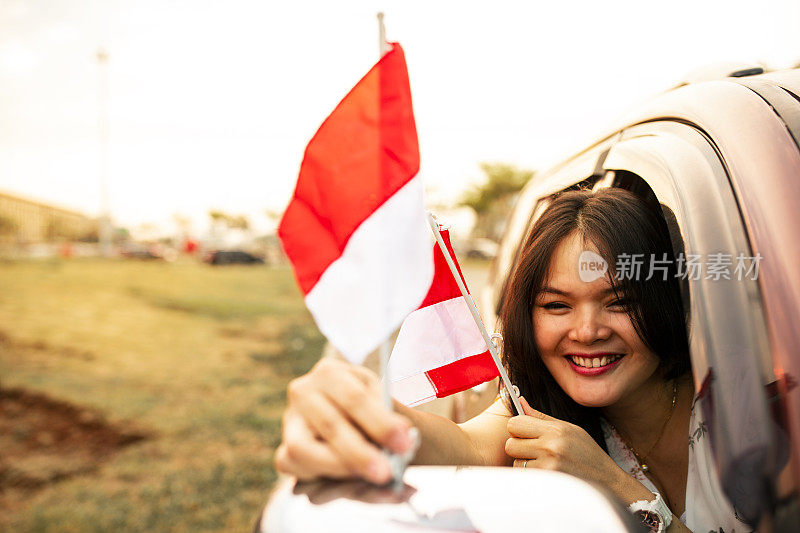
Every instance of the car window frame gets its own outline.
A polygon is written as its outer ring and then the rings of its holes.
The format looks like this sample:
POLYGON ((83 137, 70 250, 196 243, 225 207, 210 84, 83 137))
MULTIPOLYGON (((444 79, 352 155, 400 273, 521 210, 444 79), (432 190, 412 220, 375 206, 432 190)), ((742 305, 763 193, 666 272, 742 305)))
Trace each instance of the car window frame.
MULTIPOLYGON (((780 461, 764 387, 775 380, 765 317, 758 282, 754 280, 717 281, 703 278, 689 281, 690 303, 690 345, 696 393, 707 389, 711 400, 708 415, 713 420, 712 442, 721 483, 738 508, 752 504, 752 497, 758 499, 763 479, 748 484, 745 472, 755 469, 775 484, 776 466, 780 461), (750 413, 747 424, 740 424, 735 416, 750 413), (762 456, 747 455, 756 448, 762 456)), ((740 213, 724 161, 706 134, 697 128, 677 121, 663 120, 636 125, 624 131, 618 144, 611 148, 603 166, 606 171, 625 170, 640 176, 652 189, 659 200, 675 213, 687 254, 698 253, 705 258, 712 252, 752 254, 745 225, 740 213)), ((770 503, 763 501, 758 504, 762 510, 747 509, 746 514, 752 518, 768 507, 770 503)))

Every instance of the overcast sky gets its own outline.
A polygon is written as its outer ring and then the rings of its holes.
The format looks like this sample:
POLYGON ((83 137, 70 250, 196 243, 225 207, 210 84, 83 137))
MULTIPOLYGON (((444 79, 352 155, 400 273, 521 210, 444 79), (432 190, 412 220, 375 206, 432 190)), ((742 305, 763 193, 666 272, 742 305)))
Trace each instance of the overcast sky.
POLYGON ((688 71, 719 61, 760 62, 782 69, 800 61, 800 2, 782 0, 641 2, 637 1, 508 2, 396 1, 287 2, 232 0, 1 0, 0 5, 0 189, 97 215, 100 208, 97 47, 104 46, 109 52, 110 197, 112 213, 118 224, 163 223, 177 213, 195 218, 200 226, 211 207, 249 216, 261 226, 266 209, 281 211, 289 199, 306 143, 333 107, 378 58, 376 12, 386 12, 387 37, 403 44, 408 63, 421 149, 423 179, 437 198, 455 198, 465 185, 480 178, 479 161, 499 161, 542 170, 596 138, 613 120, 646 99, 676 84, 688 71))

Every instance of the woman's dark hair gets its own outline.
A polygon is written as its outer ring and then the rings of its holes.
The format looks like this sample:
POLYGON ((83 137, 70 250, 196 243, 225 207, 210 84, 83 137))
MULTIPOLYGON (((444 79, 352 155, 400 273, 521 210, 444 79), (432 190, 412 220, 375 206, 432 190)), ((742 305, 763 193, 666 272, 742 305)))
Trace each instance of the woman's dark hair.
POLYGON ((591 243, 607 263, 610 281, 617 295, 624 298, 635 330, 647 347, 660 358, 659 370, 666 379, 677 378, 690 370, 687 330, 687 317, 684 312, 678 280, 675 275, 675 258, 668 228, 663 216, 634 193, 618 188, 606 188, 593 192, 586 190, 569 191, 557 194, 533 225, 511 276, 499 316, 504 338, 503 361, 510 378, 533 408, 549 415, 581 426, 605 449, 599 418, 599 409, 579 405, 561 389, 542 361, 535 342, 532 313, 536 295, 547 279, 550 261, 558 245, 570 234, 577 231, 587 243, 591 243), (630 271, 617 280, 617 258, 640 257, 642 268, 639 276, 630 276, 630 271), (647 281, 651 257, 666 265, 666 275, 657 269, 647 281))

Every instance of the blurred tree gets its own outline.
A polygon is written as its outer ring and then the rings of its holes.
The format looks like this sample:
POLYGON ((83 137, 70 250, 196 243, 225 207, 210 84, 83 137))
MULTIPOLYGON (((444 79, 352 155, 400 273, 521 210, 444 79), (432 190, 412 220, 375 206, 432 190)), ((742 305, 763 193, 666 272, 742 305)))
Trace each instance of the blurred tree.
POLYGON ((209 213, 212 223, 212 231, 217 237, 229 230, 237 229, 246 232, 250 229, 250 223, 248 217, 245 215, 234 215, 228 214, 220 210, 210 210, 209 213))
MULTIPOLYGON (((113 242, 118 243, 126 241, 130 239, 130 233, 128 229, 123 227, 116 227, 114 233, 113 238, 113 242)), ((91 232, 88 238, 94 238, 95 242, 97 239, 97 230, 95 229, 92 234, 91 232)))
POLYGON ((481 163, 480 167, 486 178, 484 182, 478 185, 474 185, 464 193, 458 205, 469 207, 475 212, 477 219, 472 233, 474 237, 488 238, 494 241, 499 241, 504 230, 506 218, 516 199, 517 194, 528 181, 534 176, 535 172, 531 170, 520 169, 513 165, 501 163, 481 163))
POLYGON ((235 216, 229 216, 226 222, 229 229, 239 229, 245 231, 247 231, 250 227, 249 219, 244 215, 239 215, 235 216))
POLYGON ((157 224, 150 222, 144 222, 139 224, 136 228, 136 234, 137 240, 146 241, 154 241, 157 237, 159 232, 159 228, 157 224))
POLYGON ((210 210, 208 214, 211 219, 213 223, 225 222, 229 216, 227 214, 219 210, 210 210))
POLYGON ((268 209, 264 211, 264 213, 269 220, 279 222, 283 215, 283 211, 279 211, 272 209, 268 209))
POLYGON ((212 223, 219 223, 223 224, 230 229, 238 229, 247 230, 249 227, 249 220, 246 215, 231 215, 219 210, 209 210, 209 216, 212 220, 212 223))
POLYGON ((174 213, 172 217, 182 236, 184 238, 190 234, 192 229, 192 220, 187 216, 185 216, 179 213, 174 213))
POLYGON ((280 222, 284 212, 273 209, 265 209, 264 213, 270 224, 271 228, 269 232, 273 233, 277 231, 277 228, 280 222))

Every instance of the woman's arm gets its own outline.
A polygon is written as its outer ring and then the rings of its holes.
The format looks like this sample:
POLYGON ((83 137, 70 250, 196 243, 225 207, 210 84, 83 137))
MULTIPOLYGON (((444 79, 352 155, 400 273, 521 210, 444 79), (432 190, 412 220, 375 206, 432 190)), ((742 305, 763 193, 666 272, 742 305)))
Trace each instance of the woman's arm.
MULTIPOLYGON (((653 493, 638 481, 619 468, 616 477, 616 481, 610 484, 609 488, 614 495, 626 506, 641 500, 651 501, 656 497, 653 493)), ((671 524, 666 530, 667 533, 672 533, 691 532, 680 520, 673 512, 671 524)))
POLYGON ((288 404, 283 417, 282 442, 276 451, 275 461, 277 470, 303 479, 360 477, 378 483, 390 481, 391 469, 382 447, 402 454, 411 447, 410 428, 416 425, 422 438, 416 460, 417 464, 449 464, 494 465, 510 464, 502 449, 508 436, 506 426, 510 415, 494 406, 461 427, 446 418, 413 410, 396 403, 396 411, 390 411, 383 405, 379 381, 373 372, 342 361, 323 359, 309 373, 292 381, 287 390, 288 404))
POLYGON ((419 429, 421 437, 420 447, 413 460, 413 464, 448 465, 509 466, 512 460, 505 453, 505 443, 509 436, 506 428, 511 415, 498 399, 482 413, 462 424, 456 424, 448 419, 429 413, 414 410, 395 402, 396 411, 405 416, 419 429))

